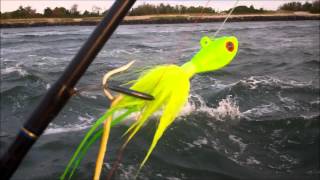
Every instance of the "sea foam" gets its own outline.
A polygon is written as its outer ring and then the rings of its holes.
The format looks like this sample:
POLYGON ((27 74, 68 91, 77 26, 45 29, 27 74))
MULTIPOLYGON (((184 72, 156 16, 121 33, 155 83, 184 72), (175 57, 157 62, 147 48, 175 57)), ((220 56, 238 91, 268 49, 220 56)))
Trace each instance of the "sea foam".
POLYGON ((7 67, 3 69, 0 70, 1 74, 2 75, 6 75, 16 72, 23 77, 29 74, 26 70, 23 69, 21 65, 23 63, 20 63, 16 64, 17 65, 11 67, 7 67))

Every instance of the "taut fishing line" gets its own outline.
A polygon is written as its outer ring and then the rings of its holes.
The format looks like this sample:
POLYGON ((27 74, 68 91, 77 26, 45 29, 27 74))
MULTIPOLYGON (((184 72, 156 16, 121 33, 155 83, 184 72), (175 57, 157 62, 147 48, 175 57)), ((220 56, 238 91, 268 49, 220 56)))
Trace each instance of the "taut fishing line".
MULTIPOLYGON (((107 176, 107 178, 108 180, 112 178, 112 177, 119 165, 123 157, 123 153, 128 143, 128 141, 126 141, 117 152, 117 156, 116 160, 107 176)), ((229 18, 235 9, 239 1, 240 0, 236 0, 236 1, 232 8, 223 22, 219 27, 215 33, 212 39, 214 39, 217 35, 222 29, 229 18)), ((196 25, 201 17, 202 18, 204 14, 204 8, 208 7, 209 4, 211 0, 208 0, 206 3, 205 7, 202 9, 200 17, 195 21, 196 25)), ((136 175, 134 179, 136 179, 141 169, 141 165, 136 175)), ((142 166, 144 163, 143 161, 143 163, 142 166)), ((204 34, 203 36, 205 36, 204 34)), ((165 71, 164 73, 166 73, 165 71)))
MULTIPOLYGON (((229 12, 227 16, 221 24, 214 34, 211 38, 214 39, 219 33, 223 28, 225 24, 232 14, 240 0, 236 0, 235 3, 232 8, 229 12)), ((78 89, 76 89, 74 95, 77 95, 87 90, 96 90, 101 89, 101 85, 90 85, 82 87, 81 87, 78 89)), ((198 20, 195 21, 195 23, 198 23, 199 19, 201 18, 204 16, 204 8, 208 7, 208 6, 211 1, 212 0, 208 0, 205 5, 201 12, 198 20)))
POLYGON ((226 22, 229 18, 235 9, 237 5, 240 0, 236 0, 236 1, 233 7, 230 11, 227 16, 223 22, 212 37, 212 39, 214 39, 222 29, 224 26, 226 22))
MULTIPOLYGON (((239 0, 237 0, 235 4, 222 24, 216 32, 213 39, 207 36, 203 36, 200 41, 200 49, 191 59, 180 66, 173 64, 159 65, 152 68, 147 71, 143 72, 130 88, 132 94, 120 93, 116 96, 111 95, 104 87, 104 91, 108 98, 112 101, 111 106, 107 108, 106 112, 94 123, 83 139, 73 155, 60 179, 71 179, 76 169, 79 165, 82 159, 93 142, 101 137, 101 145, 96 163, 96 167, 94 175, 94 179, 99 180, 104 160, 104 156, 107 149, 107 143, 111 127, 112 127, 127 119, 131 114, 135 116, 136 121, 132 124, 124 134, 126 138, 125 142, 121 148, 116 162, 108 177, 111 178, 122 156, 123 149, 143 126, 156 112, 161 111, 162 113, 158 120, 157 127, 150 146, 144 158, 141 162, 136 177, 149 158, 157 144, 165 132, 178 116, 184 106, 187 102, 190 93, 191 85, 190 81, 192 77, 199 73, 215 71, 224 67, 230 63, 236 55, 238 50, 238 41, 236 37, 232 36, 215 37, 223 27, 225 23, 232 13, 239 0), (141 95, 149 95, 153 97, 153 100, 150 99, 136 98, 141 95), (120 115, 115 114, 120 113, 120 115)), ((103 88, 107 83, 107 79, 114 74, 128 69, 134 62, 131 62, 124 66, 113 70, 106 74, 103 79, 103 88)))

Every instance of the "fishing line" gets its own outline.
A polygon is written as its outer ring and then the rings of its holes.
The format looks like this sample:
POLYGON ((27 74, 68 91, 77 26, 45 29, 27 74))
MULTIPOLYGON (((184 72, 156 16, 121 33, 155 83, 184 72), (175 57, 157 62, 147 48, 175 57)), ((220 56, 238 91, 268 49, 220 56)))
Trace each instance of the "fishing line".
MULTIPOLYGON (((204 14, 205 7, 206 8, 207 8, 212 0, 207 0, 204 6, 201 5, 202 8, 199 16, 195 16, 195 20, 194 21, 191 19, 192 20, 191 23, 192 23, 196 26, 198 25, 200 20, 203 18, 204 14)), ((177 64, 177 60, 178 62, 182 56, 181 55, 183 51, 183 48, 181 44, 179 43, 178 42, 177 47, 174 52, 175 53, 174 55, 178 54, 181 56, 176 56, 178 57, 174 60, 169 60, 169 63, 176 64, 177 64)), ((187 34, 185 35, 180 35, 178 40, 181 41, 189 39, 187 34)), ((189 15, 191 14, 185 13, 181 14, 181 10, 180 9, 179 15, 187 18, 188 16, 193 17, 189 15)), ((206 33, 202 32, 202 36, 205 36, 205 34, 206 33)))
MULTIPOLYGON (((201 14, 199 18, 199 19, 197 19, 197 20, 195 23, 199 23, 197 21, 200 21, 199 20, 200 18, 201 20, 204 15, 204 9, 208 7, 211 0, 209 0, 205 3, 207 4, 203 7, 205 8, 202 8, 201 14)), ((202 35, 205 36, 204 32, 203 31, 202 35)))
MULTIPOLYGON (((142 121, 138 123, 140 124, 135 124, 128 129, 130 130, 133 126, 134 130, 126 142, 120 149, 117 157, 116 162, 109 173, 107 178, 112 178, 113 173, 115 172, 118 167, 120 162, 121 162, 123 152, 127 144, 131 138, 136 132, 140 127, 145 120, 142 121)), ((99 151, 99 155, 98 159, 96 163, 96 168, 95 177, 99 178, 101 173, 102 165, 106 149, 106 144, 108 139, 106 139, 102 145, 99 147, 104 147, 103 151, 99 151), (101 156, 103 158, 100 158, 100 153, 104 156, 101 156)), ((151 147, 148 152, 145 158, 140 166, 139 170, 137 174, 138 175, 141 168, 151 153, 161 135, 156 136, 158 131, 160 133, 165 131, 165 129, 160 129, 158 128, 154 138, 157 137, 159 138, 155 140, 153 140, 151 147)), ((223 22, 215 33, 213 38, 219 33, 234 10, 239 1, 240 0, 237 0, 233 7, 223 22)), ((110 124, 108 127, 108 131, 104 130, 109 137, 110 124)), ((111 120, 112 115, 105 121, 110 123, 112 119, 111 120)), ((201 19, 204 14, 204 9, 203 7, 202 12, 200 17, 201 19)), ((159 71, 155 71, 154 75, 159 75, 157 74, 163 70, 159 71)), ((208 0, 206 5, 207 7, 210 1, 211 0, 208 0)), ((165 74, 166 70, 168 70, 169 69, 165 69, 162 73, 165 74)), ((167 116, 163 116, 170 120, 170 116, 166 117, 167 116)), ((184 78, 190 78, 182 76, 182 80, 184 78)), ((190 85, 186 85, 187 88, 190 85)), ((188 93, 190 91, 184 91, 188 93)), ((163 78, 159 78, 159 80, 161 79, 163 78)), ((174 69, 171 70, 174 71, 174 69)), ((186 95, 187 98, 187 93, 186 95)))
POLYGON ((81 95, 81 93, 89 91, 94 91, 101 90, 101 85, 89 85, 81 87, 77 88, 74 88, 73 94, 71 95, 81 95))
POLYGON ((114 174, 117 170, 123 158, 123 154, 126 147, 128 143, 124 143, 126 144, 123 144, 120 148, 117 153, 117 157, 116 160, 113 165, 111 169, 107 175, 107 176, 106 180, 111 180, 111 178, 112 178, 114 174))
MULTIPOLYGON (((240 0, 236 0, 236 1, 232 8, 225 19, 224 20, 212 37, 212 39, 214 39, 222 29, 227 21, 230 17, 237 6, 240 0)), ((100 85, 87 85, 89 86, 82 87, 78 89, 75 90, 74 95, 77 95, 87 90, 91 91, 96 90, 102 89, 100 85)), ((201 19, 204 15, 204 9, 210 5, 208 4, 212 1, 210 0, 208 0, 205 5, 202 9, 200 15, 201 16, 197 19, 195 21, 196 25, 199 21, 199 19, 201 19)), ((159 16, 159 12, 157 12, 158 14, 159 16)), ((145 1, 144 2, 145 4, 145 1)))
POLYGON ((226 22, 229 18, 235 9, 237 5, 240 0, 236 0, 236 1, 233 7, 230 11, 227 16, 223 22, 212 37, 213 40, 222 29, 224 26, 226 22))
MULTIPOLYGON (((121 147, 118 152, 116 160, 112 167, 107 176, 107 179, 111 179, 118 168, 120 163, 121 162, 123 157, 123 153, 128 143, 128 141, 126 141, 121 147)), ((239 1, 240 0, 236 0, 236 1, 233 7, 230 11, 225 19, 216 32, 215 31, 214 37, 221 31, 226 22, 229 18, 233 12, 237 5, 239 1)), ((197 21, 203 17, 204 13, 204 8, 203 8, 200 16, 198 20, 197 18, 195 24, 199 23, 197 21)), ((208 0, 205 7, 207 7, 209 4, 211 0, 208 0)), ((136 179, 139 173, 141 168, 139 168, 138 172, 135 177, 136 179)))

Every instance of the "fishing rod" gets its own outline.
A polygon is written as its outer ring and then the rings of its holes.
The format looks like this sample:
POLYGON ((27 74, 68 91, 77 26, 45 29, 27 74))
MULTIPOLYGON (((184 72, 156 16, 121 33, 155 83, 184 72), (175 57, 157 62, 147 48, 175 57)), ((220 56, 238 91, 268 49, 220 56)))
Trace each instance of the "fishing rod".
POLYGON ((74 57, 65 70, 62 75, 48 91, 45 96, 37 107, 33 112, 19 132, 15 140, 1 158, 0 163, 0 172, 2 180, 10 179, 26 155, 29 150, 41 135, 49 124, 58 114, 72 95, 74 94, 74 87, 99 52, 128 12, 135 2, 137 0, 116 0, 105 17, 101 21, 79 51, 74 57))

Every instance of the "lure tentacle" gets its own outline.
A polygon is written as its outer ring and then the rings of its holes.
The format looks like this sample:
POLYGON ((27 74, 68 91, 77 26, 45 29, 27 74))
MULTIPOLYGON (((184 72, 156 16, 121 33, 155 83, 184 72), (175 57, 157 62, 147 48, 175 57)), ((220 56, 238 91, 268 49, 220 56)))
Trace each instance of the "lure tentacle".
POLYGON ((165 106, 164 106, 162 115, 161 117, 156 131, 151 145, 145 157, 140 166, 140 170, 142 168, 151 154, 157 143, 162 136, 165 131, 168 127, 175 119, 179 114, 182 108, 186 102, 188 98, 190 86, 189 82, 187 78, 184 78, 185 81, 181 80, 181 81, 176 83, 176 86, 172 87, 172 88, 176 89, 177 87, 180 91, 173 90, 170 94, 167 101, 165 106))
MULTIPOLYGON (((100 129, 96 131, 96 130, 109 116, 113 115, 116 110, 119 110, 114 108, 113 109, 109 109, 105 114, 98 119, 94 125, 93 125, 85 136, 85 138, 83 139, 70 160, 63 174, 60 178, 62 180, 66 179, 71 179, 76 169, 79 165, 83 157, 94 142, 96 142, 102 135, 103 130, 101 127, 100 129)), ((134 105, 133 107, 129 108, 122 114, 115 118, 111 123, 111 127, 119 123, 125 119, 131 114, 137 111, 137 110, 134 105)))
POLYGON ((116 111, 126 110, 126 112, 113 120, 111 126, 115 125, 127 117, 134 112, 138 112, 139 114, 137 121, 132 124, 128 129, 124 135, 128 135, 125 145, 129 142, 154 113, 158 111, 162 111, 162 115, 160 118, 157 128, 150 146, 140 166, 139 170, 143 167, 160 139, 163 135, 167 128, 171 125, 178 115, 188 98, 190 87, 190 79, 194 74, 217 70, 229 64, 236 55, 238 48, 238 42, 236 37, 229 37, 213 38, 205 37, 200 41, 201 48, 198 53, 195 54, 192 59, 181 66, 173 65, 164 65, 156 67, 143 73, 134 83, 131 87, 132 90, 143 92, 152 95, 155 99, 152 101, 147 101, 133 97, 124 95, 122 99, 117 104, 112 107, 100 118, 96 122, 89 131, 79 146, 69 163, 61 179, 65 178, 71 167, 73 167, 70 178, 71 177, 75 169, 79 164, 83 156, 90 146, 101 134, 100 129, 96 133, 98 134, 93 135, 98 127, 109 117, 114 115, 116 111))

